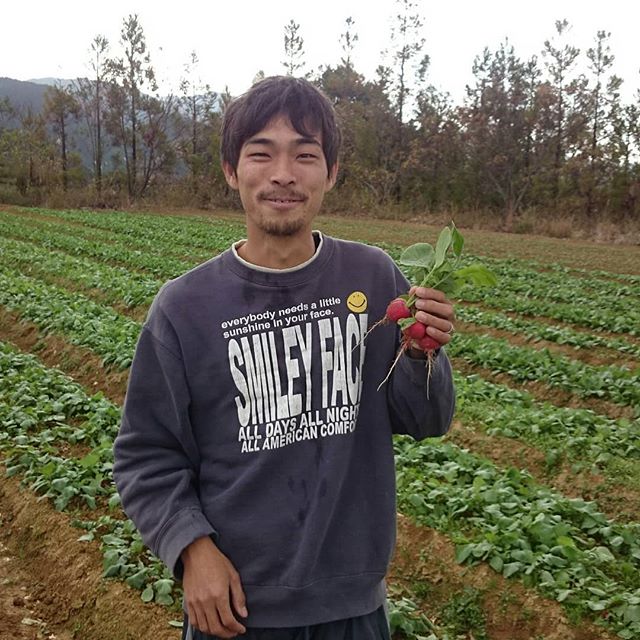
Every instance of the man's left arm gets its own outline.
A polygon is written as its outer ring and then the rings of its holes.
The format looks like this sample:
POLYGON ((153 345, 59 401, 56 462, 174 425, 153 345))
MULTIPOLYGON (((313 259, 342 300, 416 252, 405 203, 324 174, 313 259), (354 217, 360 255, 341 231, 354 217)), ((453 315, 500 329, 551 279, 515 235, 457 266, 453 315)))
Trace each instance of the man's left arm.
MULTIPOLYGON (((455 406, 455 389, 453 384, 451 366, 444 349, 440 348, 429 358, 414 343, 399 360, 389 381, 388 392, 389 409, 395 433, 407 434, 417 439, 444 435, 450 428, 455 406)), ((427 334, 444 347, 451 339, 455 317, 453 305, 441 291, 422 287, 414 287, 410 292, 416 295, 416 319, 427 326, 427 334)))

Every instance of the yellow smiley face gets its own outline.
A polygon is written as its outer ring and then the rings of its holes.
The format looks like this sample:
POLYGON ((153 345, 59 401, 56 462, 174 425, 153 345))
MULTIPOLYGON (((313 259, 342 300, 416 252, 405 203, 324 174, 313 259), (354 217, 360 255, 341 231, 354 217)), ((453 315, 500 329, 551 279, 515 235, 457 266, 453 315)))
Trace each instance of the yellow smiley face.
POLYGON ((353 291, 347 299, 347 306, 350 311, 357 313, 363 313, 367 308, 367 299, 364 293, 357 291, 353 291))

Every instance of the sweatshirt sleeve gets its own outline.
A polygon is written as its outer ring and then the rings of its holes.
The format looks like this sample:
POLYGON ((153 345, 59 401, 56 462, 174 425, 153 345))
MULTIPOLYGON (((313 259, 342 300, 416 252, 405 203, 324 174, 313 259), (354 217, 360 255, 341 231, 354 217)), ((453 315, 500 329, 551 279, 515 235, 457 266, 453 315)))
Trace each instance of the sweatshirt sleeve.
POLYGON ((451 366, 444 349, 440 349, 437 356, 432 362, 430 372, 426 360, 412 359, 407 355, 401 356, 389 381, 388 392, 388 404, 394 433, 409 435, 418 440, 428 437, 442 436, 449 430, 455 409, 455 389, 453 383, 451 366))
MULTIPOLYGON (((218 536, 204 515, 195 485, 199 464, 199 454, 191 428, 189 416, 190 396, 182 360, 174 344, 171 349, 145 325, 140 336, 131 368, 120 430, 114 444, 114 477, 124 510, 138 528, 145 543, 169 568, 177 578, 181 580, 183 568, 180 556, 183 549, 196 539, 205 536, 218 536)), ((170 329, 164 328, 163 334, 170 335, 170 329)))
MULTIPOLYGON (((400 357, 388 382, 387 395, 389 410, 394 433, 409 435, 418 440, 428 437, 442 436, 449 430, 455 409, 455 388, 453 382, 451 366, 444 348, 440 348, 430 367, 425 360, 412 358, 405 353, 400 357)), ((394 264, 396 295, 407 293, 411 284, 394 264)), ((400 335, 398 330, 397 346, 399 347, 400 335)))

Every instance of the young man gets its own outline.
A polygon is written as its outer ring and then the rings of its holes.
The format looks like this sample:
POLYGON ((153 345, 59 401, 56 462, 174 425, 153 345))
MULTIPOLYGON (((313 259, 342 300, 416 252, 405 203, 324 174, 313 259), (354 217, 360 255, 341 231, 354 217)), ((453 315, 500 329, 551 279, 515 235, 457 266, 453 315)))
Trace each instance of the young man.
MULTIPOLYGON (((405 279, 385 252, 365 245, 335 239, 311 230, 325 194, 335 184, 340 136, 331 103, 311 83, 288 76, 264 79, 228 107, 223 125, 222 156, 225 179, 239 193, 246 215, 247 237, 225 252, 165 285, 151 306, 132 365, 121 430, 115 444, 114 474, 124 507, 149 546, 183 582, 186 609, 184 639, 247 637, 253 640, 374 640, 390 637, 384 612, 385 576, 395 541, 395 484, 392 433, 407 433, 418 439, 446 433, 453 415, 454 395, 449 362, 441 349, 429 378, 419 350, 403 354, 380 390, 399 348, 396 326, 380 326, 366 336, 371 325, 384 316, 387 302, 409 288, 405 279)), ((428 333, 442 344, 449 342, 455 312, 441 292, 418 288, 417 318, 429 326, 428 333)))

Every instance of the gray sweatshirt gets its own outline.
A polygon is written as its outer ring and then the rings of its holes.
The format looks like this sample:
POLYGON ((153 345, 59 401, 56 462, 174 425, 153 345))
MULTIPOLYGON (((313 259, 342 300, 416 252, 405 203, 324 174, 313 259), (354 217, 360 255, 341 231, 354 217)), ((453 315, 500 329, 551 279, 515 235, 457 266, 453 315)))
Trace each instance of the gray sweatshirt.
POLYGON ((313 258, 297 268, 280 271, 256 268, 243 261, 232 248, 165 285, 156 297, 142 331, 131 370, 120 432, 115 443, 114 476, 125 512, 135 522, 146 544, 180 579, 182 572, 181 551, 199 537, 210 536, 239 572, 247 600, 249 627, 284 627, 314 624, 373 612, 385 599, 384 577, 394 548, 396 504, 392 433, 408 434, 417 439, 442 435, 448 430, 454 409, 454 392, 449 361, 441 349, 427 385, 426 363, 402 355, 388 381, 378 390, 396 357, 399 335, 396 326, 382 325, 365 334, 383 316, 389 300, 409 289, 407 281, 383 250, 318 235, 319 246, 313 258))

